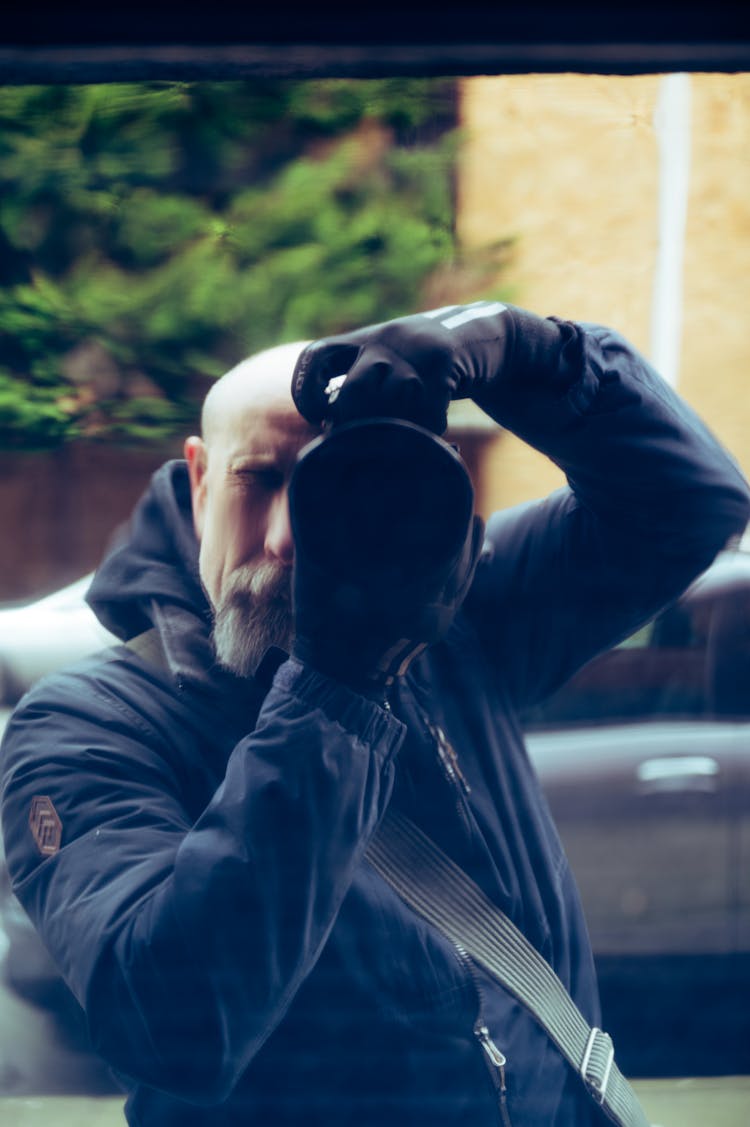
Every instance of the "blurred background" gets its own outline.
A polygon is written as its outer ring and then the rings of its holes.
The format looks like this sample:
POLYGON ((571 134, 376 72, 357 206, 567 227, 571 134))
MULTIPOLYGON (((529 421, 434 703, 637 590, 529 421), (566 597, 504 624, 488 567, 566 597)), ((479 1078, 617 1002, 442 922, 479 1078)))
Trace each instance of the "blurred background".
MULTIPOLYGON (((539 312, 608 323, 628 336, 696 406, 747 469, 750 402, 745 386, 750 362, 750 74, 618 75, 553 74, 488 77, 285 80, 0 87, 0 524, 6 531, 0 562, 0 600, 21 600, 50 591, 94 567, 114 526, 126 516, 152 470, 197 426, 199 404, 211 381, 249 352, 281 341, 322 335, 441 304, 498 296, 539 312)), ((543 493, 559 481, 555 467, 460 404, 452 417, 484 511, 543 493)))
POLYGON ((320 336, 411 311, 432 298, 430 280, 460 266, 456 211, 459 93, 454 81, 392 79, 86 85, 0 88, 0 522, 15 533, 6 539, 0 567, 0 599, 22 598, 71 580, 94 565, 114 524, 126 515, 152 469, 166 457, 181 453, 181 438, 197 429, 200 404, 210 382, 249 353, 284 340, 320 336))

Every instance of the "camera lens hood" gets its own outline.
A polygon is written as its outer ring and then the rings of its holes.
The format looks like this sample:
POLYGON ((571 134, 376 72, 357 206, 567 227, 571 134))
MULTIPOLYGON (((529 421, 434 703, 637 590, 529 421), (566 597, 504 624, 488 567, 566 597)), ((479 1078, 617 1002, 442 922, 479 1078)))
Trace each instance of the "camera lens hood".
POLYGON ((339 425, 304 448, 298 457, 289 486, 290 515, 298 572, 330 589, 336 622, 329 622, 330 629, 354 629, 379 634, 394 630, 416 642, 428 644, 444 633, 469 583, 479 549, 471 479, 465 465, 455 449, 432 432, 413 423, 393 418, 373 418, 339 425))
POLYGON ((296 548, 332 574, 350 574, 353 567, 365 574, 387 567, 408 576, 439 568, 442 560, 452 558, 461 549, 473 511, 474 495, 469 473, 456 450, 429 430, 403 420, 376 418, 344 424, 306 446, 300 454, 291 481, 289 493, 296 548))

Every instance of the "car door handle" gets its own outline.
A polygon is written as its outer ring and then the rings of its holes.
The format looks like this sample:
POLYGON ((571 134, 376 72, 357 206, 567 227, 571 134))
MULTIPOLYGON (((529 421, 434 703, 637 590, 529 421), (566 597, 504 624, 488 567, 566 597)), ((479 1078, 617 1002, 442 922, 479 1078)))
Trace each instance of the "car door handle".
POLYGON ((648 759, 639 764, 636 771, 637 779, 642 793, 665 793, 690 792, 711 793, 717 791, 720 772, 719 763, 714 758, 707 756, 673 756, 648 759))

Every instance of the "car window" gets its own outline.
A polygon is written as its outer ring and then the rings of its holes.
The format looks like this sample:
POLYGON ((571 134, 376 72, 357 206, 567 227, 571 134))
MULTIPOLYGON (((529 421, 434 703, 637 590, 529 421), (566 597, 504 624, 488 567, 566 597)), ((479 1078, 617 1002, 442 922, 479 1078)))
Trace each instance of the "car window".
POLYGON ((590 726, 608 723, 640 722, 651 719, 715 719, 750 716, 750 577, 743 575, 730 582, 701 584, 617 647, 594 659, 548 700, 527 711, 524 720, 529 729, 565 726, 590 726))

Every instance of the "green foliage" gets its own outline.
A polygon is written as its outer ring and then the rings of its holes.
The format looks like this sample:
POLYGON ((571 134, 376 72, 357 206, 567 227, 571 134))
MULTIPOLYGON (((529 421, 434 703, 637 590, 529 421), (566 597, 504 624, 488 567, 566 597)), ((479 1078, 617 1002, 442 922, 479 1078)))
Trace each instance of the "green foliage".
POLYGON ((453 82, 446 80, 391 79, 35 87, 0 88, 0 445, 51 445, 81 436, 142 440, 165 437, 180 430, 209 381, 251 351, 285 340, 318 336, 419 309, 429 279, 455 261, 453 187, 456 142, 453 82))
POLYGON ((28 385, 23 381, 16 379, 6 371, 0 370, 0 432, 3 436, 6 447, 25 446, 32 445, 36 447, 53 446, 68 437, 72 437, 69 417, 64 408, 56 402, 55 398, 45 394, 43 389, 28 385))

